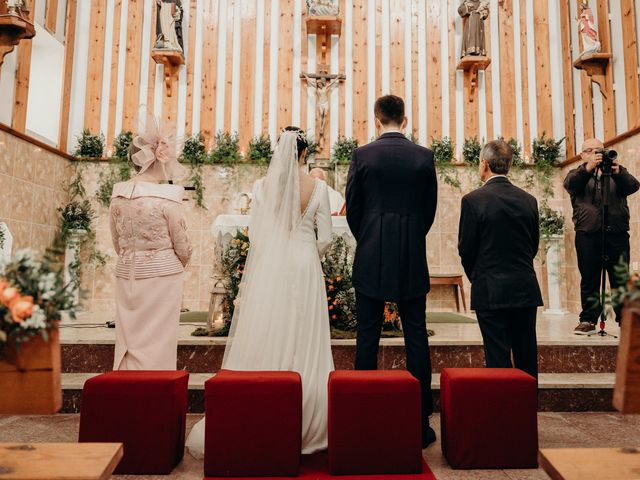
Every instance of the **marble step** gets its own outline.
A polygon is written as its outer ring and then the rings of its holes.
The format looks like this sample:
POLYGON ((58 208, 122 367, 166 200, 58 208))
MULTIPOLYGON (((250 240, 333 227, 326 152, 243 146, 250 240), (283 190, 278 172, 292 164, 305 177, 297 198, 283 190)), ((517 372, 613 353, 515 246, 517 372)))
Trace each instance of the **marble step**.
MULTIPOLYGON (((569 412, 588 411, 612 411, 611 401, 615 377, 615 373, 541 373, 539 379, 539 411, 569 412)), ((62 373, 63 401, 62 413, 78 413, 80 409, 81 393, 85 381, 99 373, 62 373)), ((200 413, 204 411, 204 382, 213 376, 209 373, 191 373, 189 380, 189 412, 194 413, 200 413)), ((434 374, 432 384, 436 407, 439 411, 440 374, 434 374)))

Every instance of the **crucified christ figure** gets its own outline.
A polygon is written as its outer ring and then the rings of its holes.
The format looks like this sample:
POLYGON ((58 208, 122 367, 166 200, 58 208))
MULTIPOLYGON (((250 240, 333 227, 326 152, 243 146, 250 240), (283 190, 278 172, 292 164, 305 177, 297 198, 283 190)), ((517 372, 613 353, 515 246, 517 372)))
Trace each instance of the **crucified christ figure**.
POLYGON ((334 85, 344 78, 341 74, 332 78, 328 76, 316 76, 313 78, 305 73, 301 73, 301 77, 305 79, 308 85, 315 88, 316 96, 316 111, 320 118, 320 123, 318 135, 318 144, 322 146, 322 141, 324 137, 324 132, 330 107, 330 99, 329 94, 334 85))

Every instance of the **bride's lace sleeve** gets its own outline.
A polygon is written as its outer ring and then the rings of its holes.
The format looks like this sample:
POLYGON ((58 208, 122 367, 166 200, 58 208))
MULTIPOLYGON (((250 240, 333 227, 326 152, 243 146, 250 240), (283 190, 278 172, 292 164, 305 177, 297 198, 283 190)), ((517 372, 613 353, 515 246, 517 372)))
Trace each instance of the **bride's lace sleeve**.
POLYGON ((192 250, 192 246, 187 233, 187 227, 186 222, 181 205, 171 201, 172 205, 165 207, 164 212, 167 221, 170 237, 172 241, 174 251, 185 268, 191 258, 192 250))
POLYGON ((320 193, 319 191, 320 203, 316 215, 317 237, 317 246, 320 257, 323 257, 331 245, 332 241, 332 227, 330 203, 328 189, 324 185, 320 193))

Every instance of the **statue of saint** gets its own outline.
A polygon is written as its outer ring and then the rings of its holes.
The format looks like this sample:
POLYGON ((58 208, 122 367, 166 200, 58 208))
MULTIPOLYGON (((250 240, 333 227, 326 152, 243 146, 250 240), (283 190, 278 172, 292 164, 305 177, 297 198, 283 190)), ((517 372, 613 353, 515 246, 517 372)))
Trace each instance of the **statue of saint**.
POLYGON ((470 56, 486 56, 485 43, 485 35, 484 20, 489 16, 489 5, 488 0, 463 0, 458 9, 459 15, 466 19, 463 31, 461 57, 470 56))
POLYGON ((173 50, 183 52, 182 25, 182 7, 181 0, 156 0, 157 13, 156 22, 156 40, 154 45, 154 49, 162 49, 173 50))
POLYGON ((582 51, 580 55, 581 57, 587 55, 600 52, 601 48, 601 45, 595 23, 593 12, 586 1, 583 1, 581 5, 581 13, 578 22, 578 30, 582 39, 582 51))
POLYGON ((339 16, 339 5, 338 0, 307 0, 308 14, 312 16, 339 16))
POLYGON ((327 77, 320 77, 316 79, 310 77, 305 73, 301 73, 301 76, 306 80, 308 85, 315 89, 316 93, 316 112, 320 119, 320 123, 318 135, 318 144, 322 145, 326 123, 328 118, 330 106, 330 94, 332 87, 344 78, 342 76, 338 76, 328 81, 327 77))
POLYGON ((27 11, 28 13, 28 7, 25 0, 6 0, 7 14, 12 15, 16 15, 24 18, 28 18, 27 11))

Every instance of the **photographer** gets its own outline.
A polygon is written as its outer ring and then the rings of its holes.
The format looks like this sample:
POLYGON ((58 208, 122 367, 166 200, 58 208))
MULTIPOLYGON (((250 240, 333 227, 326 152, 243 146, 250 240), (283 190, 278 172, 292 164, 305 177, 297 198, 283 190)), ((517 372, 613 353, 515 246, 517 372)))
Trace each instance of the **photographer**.
MULTIPOLYGON (((618 286, 614 268, 622 258, 627 265, 629 261, 629 210, 626 197, 638 191, 640 184, 625 168, 618 163, 615 152, 605 150, 601 141, 596 139, 585 140, 582 148, 581 157, 584 163, 569 172, 564 181, 564 188, 570 193, 573 210, 573 220, 575 227, 575 242, 578 265, 581 276, 581 304, 580 323, 574 330, 576 334, 583 335, 595 332, 595 327, 603 308, 599 301, 602 268, 605 267, 612 289, 618 286), (606 179, 609 185, 607 225, 603 236, 603 191, 606 179), (605 238, 604 254, 608 259, 603 266, 603 237, 605 238)), ((620 321, 620 309, 616 309, 616 321, 620 321)))

